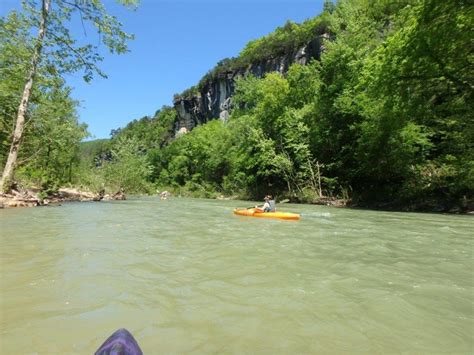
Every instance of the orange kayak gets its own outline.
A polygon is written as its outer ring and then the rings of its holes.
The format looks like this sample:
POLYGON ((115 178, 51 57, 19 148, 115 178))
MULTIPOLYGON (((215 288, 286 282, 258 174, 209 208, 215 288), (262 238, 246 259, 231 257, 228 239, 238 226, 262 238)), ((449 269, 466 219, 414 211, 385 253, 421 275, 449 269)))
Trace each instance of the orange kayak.
POLYGON ((300 219, 300 215, 295 213, 285 212, 261 212, 261 211, 254 208, 245 209, 243 208, 238 208, 233 210, 234 214, 242 216, 256 217, 269 218, 275 218, 289 220, 298 220, 300 219))

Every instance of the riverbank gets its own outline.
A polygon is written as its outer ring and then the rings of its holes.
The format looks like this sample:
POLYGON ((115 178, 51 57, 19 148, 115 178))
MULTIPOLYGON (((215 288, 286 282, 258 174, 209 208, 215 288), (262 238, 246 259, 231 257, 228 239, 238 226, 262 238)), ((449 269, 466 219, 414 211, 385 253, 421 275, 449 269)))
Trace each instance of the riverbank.
MULTIPOLYGON (((319 197, 314 194, 310 195, 296 196, 290 196, 283 194, 277 197, 277 204, 292 203, 307 205, 316 205, 333 207, 381 211, 400 212, 446 213, 449 214, 474 214, 474 200, 466 196, 460 200, 450 200, 440 201, 435 199, 429 200, 406 201, 402 203, 398 201, 375 201, 370 203, 357 199, 332 197, 328 196, 319 197)), ((192 191, 182 188, 175 189, 168 187, 173 196, 192 198, 205 198, 223 200, 243 200, 254 201, 259 199, 252 196, 238 194, 230 195, 204 190, 198 190, 192 191)))
POLYGON ((87 202, 94 201, 98 202, 104 200, 124 200, 127 198, 122 190, 114 194, 105 194, 104 192, 94 193, 90 191, 70 187, 59 188, 55 193, 46 194, 39 189, 12 189, 9 194, 0 194, 0 208, 30 207, 45 206, 53 204, 59 204, 63 202, 76 201, 87 202))
POLYGON ((459 200, 450 199, 442 200, 431 199, 410 201, 404 202, 406 203, 387 201, 378 201, 370 203, 361 201, 357 202, 353 202, 346 207, 361 209, 394 212, 411 212, 434 213, 459 214, 474 214, 474 199, 465 197, 459 200))
MULTIPOLYGON (((316 205, 343 208, 397 212, 416 212, 437 213, 460 214, 474 214, 474 202, 466 198, 461 205, 455 203, 437 204, 433 201, 426 201, 423 203, 415 203, 403 205, 387 202, 368 204, 357 202, 350 199, 346 199, 331 197, 316 198, 318 199, 304 200, 297 198, 293 199, 287 198, 277 199, 277 204, 294 203, 304 205, 316 205)), ((45 196, 39 189, 32 189, 14 190, 9 194, 0 194, 0 208, 29 207, 56 205, 66 202, 74 201, 85 202, 98 202, 104 200, 126 200, 126 195, 122 190, 114 194, 105 194, 104 192, 94 193, 90 191, 73 187, 64 187, 59 189, 54 193, 45 196)), ((221 200, 246 200, 254 202, 256 201, 249 196, 229 195, 199 191, 190 191, 182 189, 174 189, 170 188, 162 191, 157 190, 156 193, 162 199, 166 199, 170 197, 203 198, 221 200)))

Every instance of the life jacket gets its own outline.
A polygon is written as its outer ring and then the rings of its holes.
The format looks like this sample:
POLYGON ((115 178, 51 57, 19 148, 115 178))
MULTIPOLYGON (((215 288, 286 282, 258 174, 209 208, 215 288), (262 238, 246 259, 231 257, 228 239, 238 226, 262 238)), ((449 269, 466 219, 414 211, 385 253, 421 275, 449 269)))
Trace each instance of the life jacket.
POLYGON ((276 205, 275 200, 268 200, 268 203, 270 207, 270 211, 268 212, 275 212, 276 210, 276 205))

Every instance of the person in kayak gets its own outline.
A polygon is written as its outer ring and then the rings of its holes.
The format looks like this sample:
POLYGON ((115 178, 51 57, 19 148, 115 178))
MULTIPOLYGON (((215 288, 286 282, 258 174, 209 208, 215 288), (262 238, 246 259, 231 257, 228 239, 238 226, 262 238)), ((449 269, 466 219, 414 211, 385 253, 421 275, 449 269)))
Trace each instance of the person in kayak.
POLYGON ((264 202, 263 206, 259 207, 260 206, 256 206, 256 209, 260 212, 275 212, 276 210, 276 205, 275 201, 272 196, 273 195, 266 195, 264 198, 264 202))

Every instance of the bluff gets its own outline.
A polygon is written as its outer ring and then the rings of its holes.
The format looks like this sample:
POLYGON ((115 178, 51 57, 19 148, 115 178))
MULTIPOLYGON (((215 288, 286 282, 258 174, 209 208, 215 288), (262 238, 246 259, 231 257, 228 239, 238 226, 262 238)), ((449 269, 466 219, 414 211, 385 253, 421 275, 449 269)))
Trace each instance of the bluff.
POLYGON ((304 65, 313 59, 319 60, 324 47, 323 42, 330 37, 326 31, 317 35, 308 42, 295 48, 283 51, 278 54, 252 62, 245 66, 241 66, 235 69, 222 71, 211 77, 202 79, 198 88, 194 90, 191 94, 176 95, 173 104, 177 114, 176 120, 174 124, 174 136, 188 132, 198 125, 203 124, 214 119, 218 119, 227 120, 231 103, 231 99, 234 93, 236 79, 250 75, 257 77, 262 77, 267 73, 276 71, 285 74, 292 64, 296 63, 304 65))

